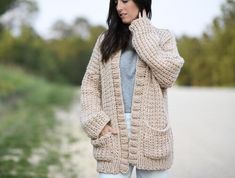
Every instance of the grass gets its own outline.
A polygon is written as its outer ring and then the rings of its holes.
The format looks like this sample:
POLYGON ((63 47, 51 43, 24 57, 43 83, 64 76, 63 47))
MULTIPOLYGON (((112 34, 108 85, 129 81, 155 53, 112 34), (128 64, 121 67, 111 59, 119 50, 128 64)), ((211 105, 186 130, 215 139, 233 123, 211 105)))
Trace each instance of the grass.
POLYGON ((35 76, 31 76, 20 69, 15 67, 8 67, 0 65, 0 178, 9 178, 13 177, 18 178, 36 177, 39 178, 47 177, 48 169, 48 165, 53 164, 59 164, 58 156, 56 152, 51 152, 47 153, 46 158, 36 164, 32 164, 30 161, 30 157, 32 156, 33 150, 41 145, 45 142, 54 142, 48 135, 48 131, 52 130, 56 123, 54 114, 55 108, 61 107, 65 108, 68 107, 75 93, 75 87, 67 86, 60 84, 54 84, 35 76))

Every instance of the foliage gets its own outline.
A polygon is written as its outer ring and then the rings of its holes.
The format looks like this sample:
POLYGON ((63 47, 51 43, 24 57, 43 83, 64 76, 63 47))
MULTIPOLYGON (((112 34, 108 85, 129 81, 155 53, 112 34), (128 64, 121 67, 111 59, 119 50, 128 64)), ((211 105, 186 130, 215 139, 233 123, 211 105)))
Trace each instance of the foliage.
POLYGON ((38 8, 37 4, 35 0, 10 0, 6 1, 1 1, 0 5, 0 18, 1 30, 0 28, 1 31, 3 27, 6 29, 10 30, 14 35, 18 35, 20 33, 21 27, 27 25, 31 25, 34 18, 37 13, 38 9, 38 8))
POLYGON ((34 158, 34 149, 40 147, 42 143, 48 142, 53 143, 50 137, 48 137, 49 132, 55 125, 55 115, 54 117, 55 108, 68 106, 69 103, 74 95, 74 89, 70 87, 56 84, 50 84, 46 81, 38 77, 30 76, 21 70, 14 67, 8 67, 0 65, 0 136, 1 134, 0 143, 0 177, 46 177, 49 165, 54 164, 59 164, 58 156, 56 152, 47 152, 39 153, 40 161, 35 163, 34 158))
MULTIPOLYGON (((6 28, 0 32, 0 63, 5 64, 12 64, 20 66, 29 72, 35 74, 42 76, 51 81, 55 81, 63 83, 69 83, 73 85, 80 85, 96 40, 99 34, 106 30, 104 26, 91 25, 87 19, 79 17, 69 24, 59 19, 52 27, 51 31, 53 35, 49 38, 45 39, 38 35, 28 22, 20 26, 20 33, 17 37, 11 33, 11 30, 6 28)), ((235 23, 235 2, 232 0, 227 0, 221 7, 221 15, 214 18, 209 28, 199 37, 192 37, 185 35, 178 38, 178 46, 180 53, 185 60, 185 62, 177 82, 181 85, 196 86, 234 86, 235 84, 235 23)), ((32 5, 32 12, 34 12, 36 6, 32 5)), ((23 2, 30 0, 20 0, 23 2)))
POLYGON ((16 0, 8 0, 6 1, 0 1, 0 15, 4 14, 7 10, 9 10, 14 2, 16 2, 16 0))
POLYGON ((183 36, 178 40, 179 49, 181 53, 185 60, 185 64, 179 78, 179 83, 184 85, 197 86, 235 86, 235 21, 235 1, 231 0, 227 0, 221 7, 222 11, 222 15, 214 19, 211 25, 210 29, 203 33, 201 37, 197 38, 193 37, 183 36))
POLYGON ((3 43, 0 43, 0 63, 7 64, 15 64, 22 67, 29 72, 42 76, 50 80, 65 83, 69 83, 75 85, 80 85, 83 76, 91 54, 95 41, 99 34, 105 30, 105 28, 101 26, 92 26, 88 24, 88 32, 89 36, 81 36, 80 33, 75 33, 74 25, 71 28, 72 33, 68 33, 67 29, 71 27, 66 28, 66 33, 65 31, 60 33, 66 35, 46 40, 41 37, 36 33, 32 27, 26 25, 21 27, 21 34, 18 36, 13 36, 9 30, 5 29, 0 35, 0 39, 3 43))

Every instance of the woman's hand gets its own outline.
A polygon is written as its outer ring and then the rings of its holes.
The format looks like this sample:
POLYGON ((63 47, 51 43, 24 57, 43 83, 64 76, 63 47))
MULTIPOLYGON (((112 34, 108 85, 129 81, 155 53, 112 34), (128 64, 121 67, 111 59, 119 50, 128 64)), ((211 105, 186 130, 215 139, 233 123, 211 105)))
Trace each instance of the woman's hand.
POLYGON ((144 17, 142 18, 147 18, 147 14, 145 9, 143 9, 142 14, 142 16, 140 11, 139 13, 139 18, 144 17))
POLYGON ((102 136, 110 132, 113 134, 117 134, 117 133, 116 129, 113 128, 108 124, 107 123, 101 132, 99 136, 101 137, 102 136))

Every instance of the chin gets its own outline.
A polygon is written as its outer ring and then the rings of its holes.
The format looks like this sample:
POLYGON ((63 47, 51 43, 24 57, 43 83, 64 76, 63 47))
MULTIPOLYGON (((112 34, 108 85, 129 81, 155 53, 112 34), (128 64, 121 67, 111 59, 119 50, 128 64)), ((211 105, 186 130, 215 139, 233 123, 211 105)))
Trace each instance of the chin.
POLYGON ((129 24, 133 21, 129 20, 123 20, 122 22, 125 24, 129 24))

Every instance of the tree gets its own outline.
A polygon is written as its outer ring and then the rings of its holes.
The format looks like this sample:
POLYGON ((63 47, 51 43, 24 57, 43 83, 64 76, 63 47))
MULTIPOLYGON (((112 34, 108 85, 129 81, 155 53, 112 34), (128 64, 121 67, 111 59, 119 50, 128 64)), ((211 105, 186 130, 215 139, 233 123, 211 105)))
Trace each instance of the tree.
POLYGON ((0 16, 6 12, 6 11, 10 9, 13 3, 17 1, 15 0, 8 0, 6 1, 0 1, 0 16))
MULTIPOLYGON (((8 10, 9 10, 16 1, 17 0, 13 0, 3 1, 4 0, 0 1, 0 20, 1 22, 1 16, 8 10)), ((1 23, 0 21, 0 33, 1 32, 3 27, 1 23)))
POLYGON ((6 28, 12 31, 15 35, 19 35, 22 26, 31 26, 32 23, 36 14, 38 11, 38 7, 36 1, 32 0, 17 0, 12 3, 11 4, 11 8, 4 14, 3 15, 0 20, 1 24, 6 28))
POLYGON ((75 18, 74 22, 72 24, 68 24, 62 20, 59 20, 55 22, 51 29, 53 34, 52 38, 67 38, 72 37, 70 38, 77 37, 81 38, 85 40, 89 38, 90 36, 91 25, 88 20, 82 17, 77 17, 79 18, 75 18))
POLYGON ((207 31, 203 33, 201 37, 197 38, 184 36, 179 39, 179 48, 183 57, 185 58, 185 64, 182 70, 179 80, 179 84, 198 86, 235 86, 235 21, 235 1, 231 0, 227 0, 221 7, 222 14, 219 16, 214 18, 210 26, 207 31))

